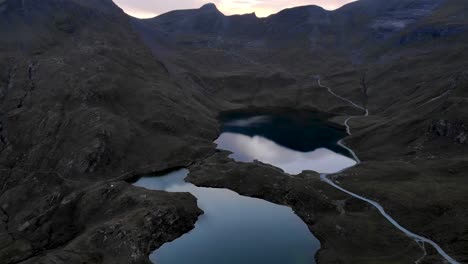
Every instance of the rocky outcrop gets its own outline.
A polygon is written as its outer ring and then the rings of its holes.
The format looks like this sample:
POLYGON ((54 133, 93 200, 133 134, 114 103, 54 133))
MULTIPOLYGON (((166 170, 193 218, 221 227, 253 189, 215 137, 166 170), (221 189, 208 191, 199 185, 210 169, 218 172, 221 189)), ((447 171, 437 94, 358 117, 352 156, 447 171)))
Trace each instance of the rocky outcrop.
POLYGON ((389 37, 394 33, 400 32, 410 25, 430 15, 432 12, 442 1, 438 0, 419 0, 421 1, 407 2, 403 2, 398 5, 398 3, 396 8, 391 8, 387 11, 375 18, 370 27, 374 30, 374 34, 379 38, 385 39, 389 37))
POLYGON ((425 26, 416 28, 405 34, 400 39, 400 44, 404 45, 419 41, 427 41, 436 40, 440 38, 445 38, 458 35, 465 33, 468 29, 468 25, 460 24, 446 24, 448 25, 443 25, 425 26))
POLYGON ((460 144, 466 144, 467 140, 468 132, 468 127, 465 123, 460 121, 440 120, 434 120, 430 126, 430 130, 433 135, 440 137, 447 137, 460 144))
MULTIPOLYGON (((119 181, 95 184, 86 184, 68 180, 55 173, 27 173, 14 170, 3 180, 0 192, 0 258, 4 264, 15 263, 141 263, 147 262, 149 253, 163 244, 174 239, 191 229, 201 211, 196 207, 196 199, 189 194, 178 194, 149 191, 131 186, 127 183, 119 181), (29 195, 18 198, 17 193, 26 193, 29 195)), ((1 176, 6 176, 4 169, 1 176)))

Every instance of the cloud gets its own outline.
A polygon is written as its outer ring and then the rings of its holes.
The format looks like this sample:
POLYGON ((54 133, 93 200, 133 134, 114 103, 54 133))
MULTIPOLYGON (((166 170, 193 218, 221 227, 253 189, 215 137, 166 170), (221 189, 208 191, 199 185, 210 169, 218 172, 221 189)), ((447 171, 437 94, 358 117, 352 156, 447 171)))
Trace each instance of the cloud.
MULTIPOLYGON (((319 5, 326 9, 331 10, 338 8, 355 0, 211 0, 222 12, 228 15, 237 14, 242 14, 255 12, 258 16, 263 17, 280 11, 283 9, 297 6, 310 5, 319 5)), ((168 12, 173 10, 198 8, 207 3, 207 0, 178 0, 174 1, 160 0, 114 0, 115 3, 121 7, 124 11, 133 16, 144 18, 151 17, 168 12)))

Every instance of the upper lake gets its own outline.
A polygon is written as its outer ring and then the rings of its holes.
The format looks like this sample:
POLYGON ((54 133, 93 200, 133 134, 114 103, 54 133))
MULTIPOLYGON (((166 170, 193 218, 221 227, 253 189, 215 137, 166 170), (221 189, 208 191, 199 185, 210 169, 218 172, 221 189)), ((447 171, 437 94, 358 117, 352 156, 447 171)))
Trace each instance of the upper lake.
POLYGON ((339 146, 337 142, 346 136, 345 131, 335 127, 326 121, 326 116, 314 112, 294 111, 283 111, 272 114, 267 112, 263 113, 242 111, 226 113, 221 116, 223 122, 222 133, 216 141, 219 149, 228 150, 234 153, 230 157, 238 161, 249 162, 256 160, 278 167, 291 174, 298 174, 305 170, 311 170, 321 173, 334 173, 346 168, 353 166, 356 162, 347 150, 339 146))

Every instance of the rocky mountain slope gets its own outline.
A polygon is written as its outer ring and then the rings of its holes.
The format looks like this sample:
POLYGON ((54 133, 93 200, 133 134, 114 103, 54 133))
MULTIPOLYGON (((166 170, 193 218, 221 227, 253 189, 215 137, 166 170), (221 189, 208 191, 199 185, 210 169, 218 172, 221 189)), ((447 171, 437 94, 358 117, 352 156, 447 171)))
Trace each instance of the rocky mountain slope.
MULTIPOLYGON (((6 263, 146 263, 149 252, 188 231, 201 213, 192 195, 149 192, 124 182, 139 175, 182 166, 192 166, 191 181, 200 185, 230 188, 244 194, 291 206, 321 240, 322 248, 316 259, 323 263, 410 263, 422 256, 420 247, 388 225, 373 209, 324 185, 313 175, 291 177, 262 164, 238 164, 215 152, 212 141, 218 134, 217 115, 223 110, 252 107, 282 107, 319 110, 342 116, 363 114, 361 110, 333 96, 317 84, 317 76, 337 93, 370 109, 370 117, 352 120, 353 136, 345 140, 365 162, 338 177, 343 186, 380 202, 400 222, 414 231, 431 238, 462 263, 468 261, 468 206, 466 168, 468 125, 467 93, 468 83, 467 47, 468 11, 463 0, 360 0, 331 12, 315 6, 291 8, 266 18, 257 18, 254 14, 225 16, 212 3, 195 10, 174 11, 149 20, 131 19, 110 0, 2 0, 0 4, 0 34, 0 66, 0 261, 6 263), (255 180, 242 185, 235 178, 250 176, 255 180), (285 182, 279 190, 273 181, 285 182)), ((422 260, 426 263, 442 262, 428 247, 428 256, 422 260)))
POLYGON ((189 230, 200 212, 193 197, 181 194, 151 193, 118 181, 120 177, 129 177, 136 173, 164 170, 169 167, 187 165, 193 157, 200 157, 204 146, 211 146, 217 128, 211 111, 212 103, 201 91, 179 86, 173 82, 163 66, 151 56, 151 51, 142 44, 130 25, 128 17, 110 1, 13 1, 1 2, 0 31, 3 36, 0 41, 0 135, 1 192, 0 201, 0 255, 1 263, 83 263, 145 262, 151 250, 189 230), (192 120, 198 120, 201 126, 193 127, 192 120), (159 231, 144 233, 145 228, 159 231))

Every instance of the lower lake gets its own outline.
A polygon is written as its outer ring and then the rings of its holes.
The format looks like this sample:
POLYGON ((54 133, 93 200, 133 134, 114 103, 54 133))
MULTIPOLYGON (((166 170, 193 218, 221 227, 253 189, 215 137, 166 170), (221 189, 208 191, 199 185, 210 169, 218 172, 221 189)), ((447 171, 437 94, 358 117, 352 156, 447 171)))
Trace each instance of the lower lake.
POLYGON ((198 205, 205 213, 200 217, 192 231, 172 242, 165 244, 150 256, 152 263, 165 264, 256 264, 262 263, 275 264, 308 264, 315 263, 314 256, 320 245, 319 241, 312 235, 305 223, 288 207, 277 205, 263 200, 241 196, 234 192, 226 189, 217 189, 197 187, 183 180, 188 175, 188 170, 182 169, 160 177, 143 177, 134 185, 153 190, 162 190, 170 192, 189 192, 197 198, 198 205))
MULTIPOLYGON (((152 262, 162 264, 256 264, 262 263, 275 264, 315 264, 314 256, 320 248, 320 243, 312 234, 304 222, 288 207, 278 205, 259 199, 242 196, 230 190, 198 187, 183 180, 190 172, 184 168, 161 176, 143 177, 134 184, 148 189, 172 192, 189 192, 197 198, 198 205, 205 213, 200 217, 192 231, 173 241, 165 244, 150 256, 152 262)), ((283 111, 272 113, 233 112, 222 115, 223 126, 221 135, 216 141, 218 148, 231 151, 231 157, 237 161, 248 162, 256 160, 276 166, 291 174, 297 174, 305 170, 312 170, 322 173, 333 173, 356 164, 348 152, 336 143, 346 136, 345 131, 332 125, 326 121, 326 117, 311 112, 283 111)))

